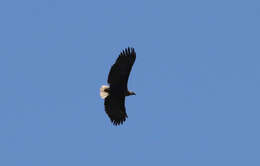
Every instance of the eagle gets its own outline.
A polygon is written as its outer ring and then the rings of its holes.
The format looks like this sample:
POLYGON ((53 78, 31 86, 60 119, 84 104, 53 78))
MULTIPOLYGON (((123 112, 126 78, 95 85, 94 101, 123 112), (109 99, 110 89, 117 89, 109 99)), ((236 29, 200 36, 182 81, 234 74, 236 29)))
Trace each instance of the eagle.
POLYGON ((123 124, 128 116, 126 112, 125 103, 125 97, 127 96, 136 95, 134 91, 129 91, 127 86, 128 80, 131 70, 136 58, 136 53, 134 49, 129 47, 125 49, 124 49, 119 55, 116 61, 112 66, 109 73, 107 83, 108 81, 109 86, 107 85, 102 85, 100 89, 100 95, 103 100, 104 98, 104 103, 105 111, 112 123, 115 126, 123 124))

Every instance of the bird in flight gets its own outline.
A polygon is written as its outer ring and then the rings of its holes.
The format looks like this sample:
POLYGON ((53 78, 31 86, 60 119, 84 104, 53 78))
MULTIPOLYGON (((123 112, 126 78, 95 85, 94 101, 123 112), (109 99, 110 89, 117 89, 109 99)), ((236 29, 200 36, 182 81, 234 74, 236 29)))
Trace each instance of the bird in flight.
POLYGON ((118 125, 123 124, 123 123, 126 119, 128 117, 126 112, 125 105, 125 98, 126 96, 135 95, 135 93, 131 91, 128 90, 127 86, 128 80, 131 70, 136 58, 136 53, 134 49, 135 48, 130 48, 128 47, 121 52, 116 61, 111 68, 109 73, 107 83, 108 81, 109 86, 105 85, 102 85, 100 89, 100 95, 103 100, 104 98, 104 101, 105 111, 108 116, 113 124, 117 126, 118 125))

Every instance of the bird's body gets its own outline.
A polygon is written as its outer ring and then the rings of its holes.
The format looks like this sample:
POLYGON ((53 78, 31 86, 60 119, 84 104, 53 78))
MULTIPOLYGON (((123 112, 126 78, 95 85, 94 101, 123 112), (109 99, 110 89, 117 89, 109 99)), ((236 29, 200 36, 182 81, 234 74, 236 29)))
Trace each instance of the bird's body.
POLYGON ((136 54, 134 49, 132 48, 128 48, 121 52, 114 65, 111 67, 108 78, 108 82, 109 86, 103 85, 100 89, 100 95, 105 101, 104 106, 105 104, 105 110, 111 121, 114 125, 118 125, 123 123, 126 119, 128 117, 126 113, 125 104, 125 98, 126 96, 135 95, 135 93, 131 91, 128 90, 127 85, 128 80, 131 70, 136 58, 136 54))

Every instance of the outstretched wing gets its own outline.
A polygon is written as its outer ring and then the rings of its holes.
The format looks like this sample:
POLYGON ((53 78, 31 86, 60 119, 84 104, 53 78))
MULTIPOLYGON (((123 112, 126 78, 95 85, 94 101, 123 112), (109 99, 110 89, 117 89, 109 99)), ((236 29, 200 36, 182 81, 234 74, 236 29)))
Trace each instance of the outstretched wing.
POLYGON ((123 123, 126 120, 127 116, 125 109, 125 97, 121 97, 110 95, 109 96, 105 98, 105 110, 111 121, 114 125, 119 125, 123 123))
POLYGON ((128 46, 128 48, 122 51, 117 59, 115 63, 111 68, 108 78, 108 83, 109 83, 111 88, 116 87, 118 88, 116 89, 127 90, 127 84, 128 80, 131 70, 136 58, 136 54, 134 48, 129 48, 128 46))

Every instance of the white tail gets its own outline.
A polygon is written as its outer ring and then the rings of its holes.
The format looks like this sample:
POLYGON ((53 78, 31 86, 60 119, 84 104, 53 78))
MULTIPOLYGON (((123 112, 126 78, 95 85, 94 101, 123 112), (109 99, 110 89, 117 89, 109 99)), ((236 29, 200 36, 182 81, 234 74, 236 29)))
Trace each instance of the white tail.
POLYGON ((104 99, 109 95, 109 93, 105 91, 105 90, 109 88, 110 87, 106 85, 102 85, 100 89, 100 96, 103 100, 104 99))

